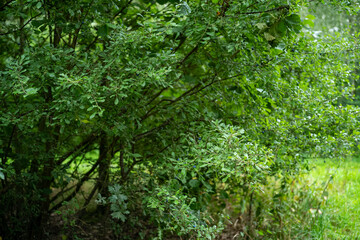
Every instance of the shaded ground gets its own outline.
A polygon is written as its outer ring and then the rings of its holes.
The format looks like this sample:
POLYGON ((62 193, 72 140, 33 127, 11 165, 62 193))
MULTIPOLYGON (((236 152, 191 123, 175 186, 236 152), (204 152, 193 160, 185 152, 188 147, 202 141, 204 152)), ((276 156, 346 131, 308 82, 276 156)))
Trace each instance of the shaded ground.
POLYGON ((58 239, 65 240, 71 239, 78 240, 89 240, 102 239, 106 240, 119 239, 113 233, 112 227, 110 222, 106 220, 103 222, 100 221, 96 223, 87 222, 80 220, 74 216, 70 217, 72 218, 65 219, 61 216, 57 214, 52 214, 49 221, 46 235, 48 240, 54 240, 58 239))

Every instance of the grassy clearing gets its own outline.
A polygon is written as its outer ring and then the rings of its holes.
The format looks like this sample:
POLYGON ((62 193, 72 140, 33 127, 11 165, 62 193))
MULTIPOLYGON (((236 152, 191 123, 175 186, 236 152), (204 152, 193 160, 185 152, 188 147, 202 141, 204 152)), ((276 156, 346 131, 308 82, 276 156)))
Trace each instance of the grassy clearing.
POLYGON ((310 182, 315 181, 323 186, 324 186, 332 174, 333 178, 330 182, 327 189, 327 201, 321 208, 322 214, 315 218, 312 230, 313 239, 360 239, 360 158, 357 159, 347 160, 339 162, 335 160, 317 160, 312 162, 313 170, 309 173, 308 178, 310 182))

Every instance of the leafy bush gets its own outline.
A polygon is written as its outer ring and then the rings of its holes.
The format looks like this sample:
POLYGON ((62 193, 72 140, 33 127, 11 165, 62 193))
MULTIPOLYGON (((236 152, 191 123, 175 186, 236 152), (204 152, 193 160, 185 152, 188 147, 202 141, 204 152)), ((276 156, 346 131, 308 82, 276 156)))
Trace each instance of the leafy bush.
MULTIPOLYGON (((285 180, 301 172, 307 166, 305 158, 319 156, 341 156, 354 154, 358 147, 359 135, 357 114, 360 108, 350 103, 357 98, 353 83, 358 77, 355 70, 357 65, 357 34, 317 37, 308 27, 314 23, 312 14, 302 19, 299 13, 300 6, 309 4, 302 1, 274 0, 270 1, 166 0, 109 1, 105 0, 30 1, 8 1, 0 7, 0 89, 0 161, 0 230, 6 238, 44 239, 44 228, 51 213, 61 209, 63 202, 69 202, 81 192, 85 183, 92 182, 79 209, 83 211, 99 192, 101 203, 108 203, 96 209, 106 217, 109 209, 120 229, 132 233, 131 228, 141 229, 139 236, 162 239, 175 235, 213 239, 224 227, 228 200, 237 195, 247 208, 262 202, 263 195, 256 195, 269 177, 280 174, 285 180)), ((358 12, 358 5, 347 5, 348 1, 329 1, 334 5, 349 13, 358 12)))

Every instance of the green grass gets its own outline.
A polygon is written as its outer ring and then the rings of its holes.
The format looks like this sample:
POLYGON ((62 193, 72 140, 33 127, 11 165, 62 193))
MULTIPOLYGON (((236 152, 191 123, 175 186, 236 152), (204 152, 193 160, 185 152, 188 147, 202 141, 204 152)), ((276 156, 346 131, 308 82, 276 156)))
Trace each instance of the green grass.
POLYGON ((318 217, 314 219, 314 223, 312 229, 312 233, 313 239, 360 239, 360 159, 355 159, 351 160, 338 161, 334 160, 315 160, 310 164, 315 168, 309 173, 308 177, 310 181, 315 181, 319 184, 324 187, 332 174, 333 178, 330 182, 326 191, 324 204, 321 208, 322 213, 318 217))

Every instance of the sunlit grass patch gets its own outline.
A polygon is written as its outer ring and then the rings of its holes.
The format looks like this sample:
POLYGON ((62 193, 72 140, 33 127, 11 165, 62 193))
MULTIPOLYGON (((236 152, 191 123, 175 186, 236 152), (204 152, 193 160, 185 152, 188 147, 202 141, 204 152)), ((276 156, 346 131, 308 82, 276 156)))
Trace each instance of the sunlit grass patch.
POLYGON ((312 181, 322 182, 324 186, 327 180, 332 176, 334 177, 330 182, 327 189, 327 200, 325 205, 321 207, 323 214, 316 219, 313 228, 313 235, 319 239, 360 239, 360 159, 346 160, 342 161, 325 159, 327 160, 315 160, 310 164, 315 168, 309 173, 309 178, 312 181))

